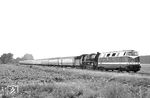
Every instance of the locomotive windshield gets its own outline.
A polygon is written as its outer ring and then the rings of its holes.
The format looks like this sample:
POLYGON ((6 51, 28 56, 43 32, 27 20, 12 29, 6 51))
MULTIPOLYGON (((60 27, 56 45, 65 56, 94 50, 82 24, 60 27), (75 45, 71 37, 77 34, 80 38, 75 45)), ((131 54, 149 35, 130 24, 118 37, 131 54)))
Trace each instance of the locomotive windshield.
POLYGON ((132 56, 138 56, 138 53, 134 51, 130 52, 126 52, 128 53, 125 55, 132 56))

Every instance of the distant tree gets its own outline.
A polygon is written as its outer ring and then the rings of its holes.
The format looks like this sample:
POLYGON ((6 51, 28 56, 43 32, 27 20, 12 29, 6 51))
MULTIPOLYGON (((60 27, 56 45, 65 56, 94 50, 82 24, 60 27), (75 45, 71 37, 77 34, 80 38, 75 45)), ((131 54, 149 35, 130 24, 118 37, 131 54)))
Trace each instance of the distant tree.
POLYGON ((19 61, 23 60, 21 59, 23 58, 18 57, 14 60, 19 61))
POLYGON ((32 55, 33 54, 25 54, 22 58, 22 60, 33 60, 34 59, 32 55))
POLYGON ((13 59, 13 54, 11 53, 3 53, 5 54, 1 55, 0 59, 2 64, 12 63, 13 59))
POLYGON ((18 64, 20 60, 21 62, 22 58, 18 57, 15 59, 13 59, 13 63, 16 64, 18 64))

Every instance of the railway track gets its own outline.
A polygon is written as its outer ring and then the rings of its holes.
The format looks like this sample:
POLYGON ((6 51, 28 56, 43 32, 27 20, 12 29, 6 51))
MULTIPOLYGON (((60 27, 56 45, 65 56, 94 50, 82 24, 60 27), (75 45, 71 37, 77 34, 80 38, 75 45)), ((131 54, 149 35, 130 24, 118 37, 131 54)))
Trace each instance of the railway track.
POLYGON ((96 69, 98 70, 87 69, 75 68, 69 67, 65 67, 65 68, 69 69, 73 68, 71 69, 77 69, 78 71, 78 69, 82 70, 93 71, 105 73, 108 73, 113 74, 111 73, 119 74, 117 73, 121 74, 125 74, 134 75, 146 76, 150 76, 150 73, 146 72, 148 73, 144 72, 139 72, 141 71, 135 72, 131 71, 129 72, 125 71, 121 71, 115 70, 114 71, 108 70, 109 71, 104 70, 100 70, 96 69))
MULTIPOLYGON (((38 66, 42 68, 43 67, 47 67, 43 69, 49 70, 47 69, 51 68, 49 69, 53 68, 51 69, 55 68, 53 69, 60 69, 62 71, 72 72, 79 73, 77 72, 81 73, 79 72, 83 73, 81 72, 86 73, 90 73, 102 75, 101 74, 113 75, 118 76, 116 75, 125 76, 123 75, 132 76, 137 76, 144 77, 145 76, 150 78, 149 75, 150 77, 150 73, 146 73, 142 72, 138 71, 140 72, 136 72, 136 73, 131 71, 131 72, 122 71, 120 72, 116 70, 112 71, 104 71, 98 70, 86 69, 76 68, 68 67, 64 67, 50 66, 38 66)), ((34 66, 33 64, 32 66, 34 66)))

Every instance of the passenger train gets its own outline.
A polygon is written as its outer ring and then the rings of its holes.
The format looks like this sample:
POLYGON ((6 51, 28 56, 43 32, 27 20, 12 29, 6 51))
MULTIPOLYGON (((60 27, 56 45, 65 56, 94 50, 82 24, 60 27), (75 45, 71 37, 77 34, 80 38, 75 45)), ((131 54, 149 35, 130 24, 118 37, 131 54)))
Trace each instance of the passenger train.
POLYGON ((135 72, 139 71, 141 67, 140 64, 140 59, 138 55, 138 52, 134 50, 124 50, 120 51, 116 51, 108 52, 98 53, 100 52, 89 54, 83 54, 79 56, 67 57, 62 57, 46 59, 34 60, 27 60, 18 62, 21 64, 36 65, 58 66, 61 67, 73 67, 85 69, 102 70, 108 71, 109 70, 113 71, 114 70, 121 71, 125 71, 129 72, 131 71, 135 72))

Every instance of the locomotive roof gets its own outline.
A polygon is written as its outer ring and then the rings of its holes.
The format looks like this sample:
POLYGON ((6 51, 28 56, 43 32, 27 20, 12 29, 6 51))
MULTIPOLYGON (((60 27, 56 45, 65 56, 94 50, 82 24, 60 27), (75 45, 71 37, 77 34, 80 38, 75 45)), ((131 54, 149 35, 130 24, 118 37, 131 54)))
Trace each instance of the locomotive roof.
POLYGON ((134 51, 136 50, 121 50, 119 51, 115 51, 103 52, 101 53, 106 53, 117 52, 125 52, 134 51))
POLYGON ((125 56, 125 53, 128 52, 138 52, 134 50, 122 50, 120 51, 116 51, 104 52, 101 53, 100 57, 109 57, 113 55, 114 57, 119 56, 125 56))

